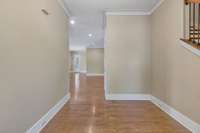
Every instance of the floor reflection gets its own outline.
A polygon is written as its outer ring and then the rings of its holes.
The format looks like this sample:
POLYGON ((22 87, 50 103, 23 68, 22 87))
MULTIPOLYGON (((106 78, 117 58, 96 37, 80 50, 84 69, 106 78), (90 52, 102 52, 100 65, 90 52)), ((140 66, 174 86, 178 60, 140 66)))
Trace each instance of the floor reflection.
POLYGON ((78 95, 80 88, 80 73, 75 73, 74 77, 75 75, 74 82, 74 99, 77 100, 78 99, 78 95))
POLYGON ((97 114, 96 113, 96 107, 97 106, 93 105, 92 110, 93 115, 97 114))
POLYGON ((80 73, 75 73, 75 89, 79 89, 80 87, 80 73))
POLYGON ((93 133, 92 128, 93 130, 93 126, 89 126, 88 133, 93 133))
POLYGON ((70 90, 71 94, 71 99, 56 116, 45 128, 42 133, 191 133, 188 131, 178 123, 150 102, 148 101, 105 101, 104 90, 104 77, 87 77, 86 74, 80 73, 72 73, 71 78, 70 90))

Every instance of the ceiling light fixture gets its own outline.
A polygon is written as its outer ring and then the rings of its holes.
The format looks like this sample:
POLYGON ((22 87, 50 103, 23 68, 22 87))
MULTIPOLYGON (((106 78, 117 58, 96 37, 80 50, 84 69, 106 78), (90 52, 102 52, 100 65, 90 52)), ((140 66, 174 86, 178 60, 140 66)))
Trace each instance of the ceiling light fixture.
POLYGON ((75 20, 70 20, 70 24, 74 25, 75 24, 75 20))
POLYGON ((90 33, 90 34, 87 35, 90 37, 94 36, 90 33))

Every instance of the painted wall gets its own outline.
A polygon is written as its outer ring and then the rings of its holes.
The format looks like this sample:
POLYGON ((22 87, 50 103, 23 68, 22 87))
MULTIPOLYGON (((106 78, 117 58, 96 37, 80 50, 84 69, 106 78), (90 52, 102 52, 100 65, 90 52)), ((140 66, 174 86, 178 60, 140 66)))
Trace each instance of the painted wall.
POLYGON ((105 58, 106 68, 107 86, 107 90, 111 93, 117 93, 132 94, 141 93, 145 94, 150 92, 151 80, 150 82, 151 68, 151 56, 150 43, 151 39, 150 32, 150 16, 116 16, 108 15, 107 18, 105 46, 105 58))
POLYGON ((87 51, 87 73, 90 74, 104 74, 104 49, 102 48, 88 48, 87 51))
POLYGON ((0 25, 0 109, 0 133, 23 133, 28 129, 46 113, 62 98, 68 93, 68 43, 68 20, 64 14, 63 10, 59 6, 56 0, 20 0, 16 1, 10 0, 2 0, 0 6, 0 16, 1 20, 0 25), (40 10, 45 8, 51 14, 47 16, 40 10))
POLYGON ((200 75, 200 70, 199 72, 200 64, 200 58, 192 53, 181 46, 180 38, 182 38, 184 34, 184 13, 183 8, 184 10, 184 5, 182 0, 165 0, 165 2, 153 13, 152 18, 152 94, 157 97, 164 101, 168 104, 187 116, 200 124, 200 119, 199 115, 200 109, 199 99, 200 95, 200 81, 199 83, 200 75))
POLYGON ((86 73, 87 71, 87 51, 86 50, 84 51, 80 51, 80 58, 81 58, 80 62, 80 66, 81 72, 82 72, 86 73))

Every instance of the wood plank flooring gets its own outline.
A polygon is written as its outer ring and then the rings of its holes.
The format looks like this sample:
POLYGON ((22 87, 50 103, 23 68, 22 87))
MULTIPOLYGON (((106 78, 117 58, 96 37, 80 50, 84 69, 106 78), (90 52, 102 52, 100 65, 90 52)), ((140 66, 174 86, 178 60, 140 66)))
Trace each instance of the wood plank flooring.
POLYGON ((64 107, 47 126, 43 129, 42 133, 191 133, 181 125, 159 109, 149 101, 105 101, 104 95, 103 82, 103 77, 87 77, 82 74, 73 74, 71 77, 71 91, 72 97, 68 104, 67 103, 64 107))

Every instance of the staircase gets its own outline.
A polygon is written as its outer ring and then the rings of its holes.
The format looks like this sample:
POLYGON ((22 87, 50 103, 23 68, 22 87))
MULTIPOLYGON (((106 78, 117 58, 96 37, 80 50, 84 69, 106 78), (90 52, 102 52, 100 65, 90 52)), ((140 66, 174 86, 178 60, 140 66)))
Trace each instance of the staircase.
POLYGON ((185 0, 185 5, 188 6, 189 6, 189 21, 188 19, 189 23, 189 37, 188 41, 189 41, 195 44, 200 45, 200 0, 185 0))

